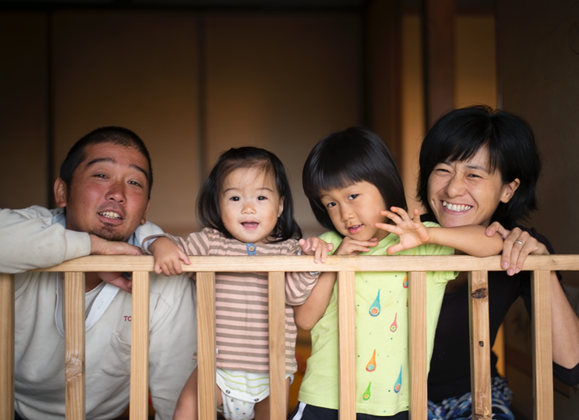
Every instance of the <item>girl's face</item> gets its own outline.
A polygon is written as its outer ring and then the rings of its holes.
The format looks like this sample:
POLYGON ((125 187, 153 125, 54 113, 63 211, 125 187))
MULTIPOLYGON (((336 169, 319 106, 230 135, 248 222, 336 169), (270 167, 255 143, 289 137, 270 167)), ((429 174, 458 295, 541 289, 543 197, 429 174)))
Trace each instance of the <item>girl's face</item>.
POLYGON ((465 161, 443 162, 438 164, 430 175, 428 182, 428 196, 429 204, 438 222, 444 227, 450 227, 477 224, 487 227, 500 202, 506 203, 510 200, 520 183, 518 179, 506 184, 503 181, 499 169, 490 172, 488 147, 483 147, 470 159, 465 161))
POLYGON ((346 237, 356 240, 366 241, 376 237, 379 241, 386 237, 388 233, 375 227, 375 223, 384 223, 386 218, 380 215, 380 211, 386 210, 386 204, 380 192, 376 186, 366 181, 361 181, 342 188, 338 188, 327 191, 322 189, 320 199, 326 208, 334 226, 339 233, 346 237))
POLYGON ((279 195, 276 186, 273 173, 266 175, 262 169, 252 167, 235 169, 226 176, 223 182, 220 193, 220 208, 222 220, 225 227, 231 235, 240 241, 247 243, 263 244, 274 229, 278 218, 283 210, 283 199, 279 195))

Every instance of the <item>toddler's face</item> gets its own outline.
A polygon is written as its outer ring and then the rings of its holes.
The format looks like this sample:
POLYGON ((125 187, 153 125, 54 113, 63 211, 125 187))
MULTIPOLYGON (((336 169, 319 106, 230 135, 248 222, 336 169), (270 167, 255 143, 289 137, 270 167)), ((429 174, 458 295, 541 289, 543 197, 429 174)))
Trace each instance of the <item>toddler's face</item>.
POLYGON ((375 185, 365 181, 361 181, 342 188, 338 188, 327 191, 321 190, 321 201, 326 208, 334 226, 338 232, 345 236, 355 240, 366 241, 376 237, 379 241, 386 237, 387 232, 375 227, 375 223, 384 223, 386 218, 380 214, 380 210, 386 210, 386 204, 379 190, 375 185))
POLYGON ((220 194, 220 208, 223 224, 233 237, 245 243, 263 244, 274 229, 278 218, 283 210, 283 198, 280 197, 276 187, 273 174, 265 174, 263 170, 258 168, 240 168, 233 171, 225 177, 220 194))

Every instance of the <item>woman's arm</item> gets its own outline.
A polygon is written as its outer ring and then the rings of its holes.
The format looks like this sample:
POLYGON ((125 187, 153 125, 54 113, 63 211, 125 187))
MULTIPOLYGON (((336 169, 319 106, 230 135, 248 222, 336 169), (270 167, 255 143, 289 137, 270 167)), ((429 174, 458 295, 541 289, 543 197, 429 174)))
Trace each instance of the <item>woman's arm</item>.
POLYGON ((414 217, 410 217, 406 211, 400 208, 392 207, 390 211, 382 211, 381 214, 392 220, 395 224, 378 223, 374 226, 400 237, 400 243, 386 249, 389 254, 416 247, 423 244, 435 244, 450 247, 474 256, 485 257, 499 254, 503 248, 503 240, 500 235, 486 236, 484 226, 474 225, 446 228, 442 227, 430 228, 422 224, 418 210, 414 209, 414 217))
MULTIPOLYGON (((579 363, 579 318, 571 306, 557 277, 556 272, 551 272, 552 337, 553 361, 567 369, 575 368, 579 363)), ((528 255, 550 255, 547 246, 526 232, 518 228, 509 231, 497 222, 493 222, 487 229, 486 234, 491 235, 499 234, 504 240, 504 246, 501 265, 510 276, 521 271, 525 260, 528 255)))

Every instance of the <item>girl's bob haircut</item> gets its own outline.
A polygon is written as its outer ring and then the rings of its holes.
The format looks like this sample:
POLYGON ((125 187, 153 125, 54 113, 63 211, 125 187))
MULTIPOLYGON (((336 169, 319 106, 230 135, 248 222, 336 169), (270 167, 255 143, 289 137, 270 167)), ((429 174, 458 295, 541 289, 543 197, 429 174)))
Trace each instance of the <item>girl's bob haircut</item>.
POLYGON ((204 226, 213 228, 219 231, 228 238, 234 238, 223 225, 219 202, 223 182, 226 176, 238 168, 260 168, 265 175, 273 174, 279 195, 284 201, 283 210, 271 235, 274 238, 271 243, 284 241, 292 238, 297 239, 302 237, 301 230, 294 219, 293 208, 293 201, 289 184, 283 164, 274 154, 264 149, 249 146, 247 147, 233 148, 221 154, 219 158, 201 189, 197 201, 197 214, 198 218, 204 226))
POLYGON ((322 192, 345 187, 355 183, 365 181, 372 184, 378 188, 387 207, 396 206, 406 210, 407 206, 401 176, 390 152, 386 145, 380 137, 371 131, 364 128, 352 127, 343 131, 332 133, 318 142, 309 155, 305 163, 303 171, 303 188, 316 218, 323 227, 337 232, 321 199, 322 192))
POLYGON ((420 169, 417 192, 417 197, 425 207, 432 220, 436 220, 429 203, 428 194, 428 180, 436 165, 442 162, 462 162, 471 158, 482 148, 488 148, 490 171, 498 170, 504 183, 509 183, 518 178, 520 183, 512 198, 506 203, 500 202, 492 217, 491 222, 497 221, 507 229, 513 229, 518 222, 526 219, 532 210, 537 209, 536 186, 541 170, 541 160, 537 149, 533 132, 528 123, 519 116, 500 110, 495 111, 487 106, 475 106, 454 110, 441 117, 428 132, 422 144, 420 154, 420 169))

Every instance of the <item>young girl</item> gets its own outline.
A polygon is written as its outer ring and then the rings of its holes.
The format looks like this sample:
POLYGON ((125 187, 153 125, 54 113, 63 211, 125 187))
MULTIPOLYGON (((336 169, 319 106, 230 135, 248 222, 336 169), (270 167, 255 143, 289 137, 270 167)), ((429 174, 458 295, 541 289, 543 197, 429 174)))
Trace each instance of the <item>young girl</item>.
MULTIPOLYGON (((293 204, 289 185, 283 165, 275 154, 252 146, 229 150, 221 155, 202 188, 197 203, 199 220, 207 227, 200 232, 190 234, 186 239, 164 235, 148 245, 155 258, 155 272, 170 275, 181 272, 181 261, 189 265, 188 255, 295 255, 299 253, 301 232, 293 217, 293 204)), ((268 273, 216 273, 216 326, 217 404, 226 419, 269 419, 268 294, 268 273)), ((292 306, 304 303, 318 277, 318 273, 286 273, 286 373, 288 392, 290 382, 297 369, 295 354, 295 341, 297 333, 292 306)), ((195 370, 187 382, 179 398, 173 419, 197 419, 197 371, 195 370)))
MULTIPOLYGON (((497 235, 487 238, 482 227, 472 226, 444 229, 433 223, 421 224, 417 211, 411 219, 406 212, 406 202, 401 178, 391 155, 385 144, 376 134, 362 128, 351 128, 342 132, 334 133, 321 140, 310 153, 303 170, 303 186, 317 220, 329 231, 320 238, 333 245, 335 255, 446 255, 454 253, 448 246, 479 256, 495 255, 502 249, 502 239, 497 235)), ((409 397, 408 322, 407 272, 358 272, 356 278, 356 411, 367 419, 388 417, 399 419, 408 418, 409 397)), ((305 329, 311 329, 312 354, 307 363, 307 369, 299 394, 300 403, 292 415, 291 419, 338 419, 338 354, 336 273, 322 273, 306 304, 295 308, 297 325, 305 329)), ((427 323, 428 353, 430 357, 441 302, 447 282, 456 276, 451 272, 427 272, 427 323)))

